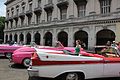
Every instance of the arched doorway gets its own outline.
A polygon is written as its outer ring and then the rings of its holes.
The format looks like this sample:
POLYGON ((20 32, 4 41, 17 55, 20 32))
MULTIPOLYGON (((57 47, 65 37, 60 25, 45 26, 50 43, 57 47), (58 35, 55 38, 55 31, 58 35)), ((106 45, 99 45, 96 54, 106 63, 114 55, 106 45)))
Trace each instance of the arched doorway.
POLYGON ((12 40, 12 34, 10 34, 9 39, 11 42, 12 40))
POLYGON ((26 36, 27 40, 26 38, 26 44, 30 44, 31 42, 31 34, 29 32, 26 36))
POLYGON ((83 48, 87 49, 88 47, 88 33, 82 30, 79 31, 75 32, 74 37, 74 44, 75 46, 75 41, 78 40, 79 40, 86 45, 82 46, 83 48))
POLYGON ((14 36, 14 41, 17 42, 17 37, 18 37, 16 33, 14 36))
POLYGON ((35 42, 37 45, 40 45, 40 34, 37 32, 34 36, 35 42))
POLYGON ((106 41, 111 41, 111 42, 115 40, 115 33, 112 31, 107 29, 103 29, 105 30, 102 30, 98 32, 97 31, 96 40, 96 45, 104 45, 108 42, 106 41))
POLYGON ((64 31, 62 31, 58 33, 58 41, 60 41, 63 45, 63 46, 67 47, 68 45, 68 34, 64 31))
POLYGON ((45 42, 45 46, 52 46, 52 33, 51 32, 47 32, 44 36, 45 42))
POLYGON ((20 39, 20 43, 22 41, 23 43, 24 39, 24 35, 21 33, 19 37, 20 39))
POLYGON ((5 38, 5 43, 9 42, 8 41, 8 35, 6 35, 5 38))

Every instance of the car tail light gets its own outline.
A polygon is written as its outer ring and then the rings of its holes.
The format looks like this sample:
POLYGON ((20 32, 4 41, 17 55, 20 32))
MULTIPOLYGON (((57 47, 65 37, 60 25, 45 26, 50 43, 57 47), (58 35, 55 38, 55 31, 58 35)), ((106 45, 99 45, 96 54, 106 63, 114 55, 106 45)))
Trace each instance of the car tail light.
POLYGON ((38 53, 33 53, 31 59, 31 64, 29 65, 35 66, 39 65, 40 61, 40 59, 38 55, 36 54, 38 53))

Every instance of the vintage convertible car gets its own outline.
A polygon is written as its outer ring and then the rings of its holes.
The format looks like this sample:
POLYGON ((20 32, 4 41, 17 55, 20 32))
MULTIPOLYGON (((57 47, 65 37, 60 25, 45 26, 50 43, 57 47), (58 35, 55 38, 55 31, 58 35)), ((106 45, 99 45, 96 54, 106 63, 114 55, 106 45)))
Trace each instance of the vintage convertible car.
POLYGON ((36 52, 32 54, 32 60, 29 68, 28 69, 29 80, 31 80, 37 77, 40 78, 40 77, 44 78, 56 78, 62 80, 78 80, 89 79, 96 78, 113 77, 120 77, 120 49, 116 47, 110 47, 98 54, 94 54, 91 56, 82 55, 76 56, 65 53, 66 51, 47 50, 45 49, 36 49, 36 52))
MULTIPOLYGON (((18 49, 13 52, 12 57, 10 60, 10 62, 12 62, 16 64, 22 64, 26 67, 30 67, 29 66, 31 59, 32 53, 36 51, 35 50, 34 47, 31 47, 25 46, 23 47, 22 47, 18 49)), ((63 48, 59 47, 61 48, 56 47, 42 46, 37 47, 40 49, 54 50, 63 51, 67 53, 65 54, 68 54, 72 52, 73 54, 75 49, 74 47, 61 47, 63 48)), ((81 54, 84 55, 91 56, 95 56, 92 54, 88 53, 81 48, 81 54)), ((66 53, 62 53, 60 54, 64 54, 66 53)))
POLYGON ((22 47, 18 49, 13 52, 12 57, 10 60, 10 62, 14 62, 16 64, 22 64, 26 67, 30 67, 29 66, 31 60, 30 57, 31 59, 31 54, 36 51, 35 50, 33 47, 22 47))
MULTIPOLYGON (((12 60, 11 58, 10 62, 14 62, 16 64, 22 64, 26 67, 30 67, 29 66, 31 59, 32 53, 36 51, 35 50, 34 47, 28 47, 24 46, 26 47, 22 47, 14 51, 12 55, 12 60)), ((43 49, 52 50, 65 50, 70 52, 74 52, 74 47, 69 47, 59 48, 55 47, 43 46, 38 46, 39 49, 43 49)))
POLYGON ((8 57, 8 58, 11 57, 12 53, 17 49, 22 47, 24 46, 17 45, 13 45, 5 44, 3 45, 4 44, 0 45, 0 55, 8 57))

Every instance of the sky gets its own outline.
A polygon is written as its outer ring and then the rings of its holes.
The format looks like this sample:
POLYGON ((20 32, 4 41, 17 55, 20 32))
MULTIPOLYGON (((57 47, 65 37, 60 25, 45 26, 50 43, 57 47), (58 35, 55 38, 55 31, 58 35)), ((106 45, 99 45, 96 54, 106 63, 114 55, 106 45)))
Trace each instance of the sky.
POLYGON ((0 16, 4 16, 5 18, 6 14, 6 6, 3 4, 7 1, 5 0, 0 0, 0 16))

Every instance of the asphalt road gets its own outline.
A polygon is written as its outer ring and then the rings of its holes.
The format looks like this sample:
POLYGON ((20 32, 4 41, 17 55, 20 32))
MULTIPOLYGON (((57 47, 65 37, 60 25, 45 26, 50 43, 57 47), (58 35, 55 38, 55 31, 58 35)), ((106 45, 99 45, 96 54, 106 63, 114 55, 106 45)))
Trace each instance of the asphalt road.
MULTIPOLYGON (((13 63, 9 63, 9 60, 5 58, 1 57, 0 58, 0 80, 28 80, 28 75, 26 67, 25 69, 24 66, 20 65, 14 65, 13 63)), ((108 79, 90 79, 93 80, 120 80, 120 79, 110 78, 106 78, 108 79)), ((44 80, 42 79, 35 79, 38 80, 44 80)))
POLYGON ((9 60, 4 58, 1 58, 0 56, 0 80, 28 80, 28 78, 27 69, 20 65, 13 65, 13 63, 9 63, 9 60))

